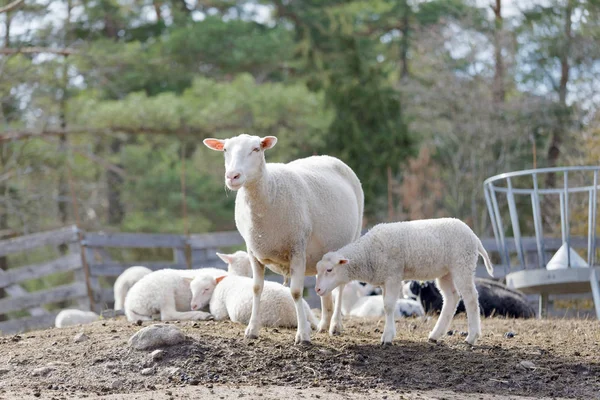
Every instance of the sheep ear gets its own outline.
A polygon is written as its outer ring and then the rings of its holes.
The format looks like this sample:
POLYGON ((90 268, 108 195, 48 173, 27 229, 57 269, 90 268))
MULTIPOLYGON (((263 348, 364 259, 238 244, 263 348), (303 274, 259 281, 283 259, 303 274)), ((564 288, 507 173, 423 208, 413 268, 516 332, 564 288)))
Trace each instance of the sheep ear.
POLYGON ((340 258, 338 262, 339 266, 340 265, 348 264, 349 262, 350 261, 346 258, 340 258))
POLYGON ((215 279, 217 284, 221 282, 227 275, 223 275, 223 276, 218 277, 215 279))
POLYGON ((264 150, 270 149, 275 146, 275 145, 277 142, 277 138, 274 136, 267 136, 261 139, 261 148, 264 150))
POLYGON ((225 141, 223 140, 209 138, 203 140, 203 143, 209 148, 216 151, 223 151, 225 141))
POLYGON ((189 285, 190 284, 191 284, 194 279, 195 278, 183 278, 185 283, 189 285))
POLYGON ((224 254, 222 253, 216 252, 216 255, 222 260, 226 263, 231 264, 232 262, 232 255, 228 254, 224 254))

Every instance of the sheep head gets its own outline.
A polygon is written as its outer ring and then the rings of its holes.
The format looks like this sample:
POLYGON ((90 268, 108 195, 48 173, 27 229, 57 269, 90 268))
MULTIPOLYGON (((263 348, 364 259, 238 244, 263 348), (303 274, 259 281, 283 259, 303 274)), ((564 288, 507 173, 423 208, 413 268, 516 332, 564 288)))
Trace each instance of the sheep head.
POLYGON ((260 177, 265 163, 264 151, 274 147, 278 139, 273 136, 268 136, 261 138, 258 136, 252 136, 244 134, 235 137, 223 140, 211 138, 203 140, 203 143, 209 148, 216 151, 223 151, 225 160, 225 183, 228 188, 235 191, 240 189, 247 182, 252 182, 260 177))

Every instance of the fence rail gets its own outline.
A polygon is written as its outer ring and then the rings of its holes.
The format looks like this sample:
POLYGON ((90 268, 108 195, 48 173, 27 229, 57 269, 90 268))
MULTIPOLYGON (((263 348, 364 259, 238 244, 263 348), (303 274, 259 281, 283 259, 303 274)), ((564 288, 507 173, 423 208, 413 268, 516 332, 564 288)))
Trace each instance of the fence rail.
MULTIPOLYGON (((0 322, 0 332, 5 334, 52 326, 56 312, 48 310, 48 305, 68 302, 75 303, 75 308, 99 311, 111 307, 114 299, 112 281, 125 270, 132 265, 143 265, 153 270, 167 268, 180 269, 206 267, 219 267, 224 269, 226 265, 215 255, 216 251, 225 251, 229 248, 244 246, 244 241, 238 232, 222 232, 191 235, 187 237, 183 235, 85 232, 80 243, 77 228, 71 226, 56 230, 0 241, 0 256, 9 256, 9 264, 11 255, 27 253, 46 246, 52 246, 56 255, 54 259, 0 271, 0 289, 4 290, 7 296, 0 299, 0 315, 27 310, 28 316, 0 322), (147 262, 143 260, 132 262, 115 261, 110 257, 111 249, 171 249, 171 260, 147 262), (56 272, 74 272, 73 282, 63 282, 58 286, 28 293, 21 285, 24 281, 46 277, 56 272), (87 289, 82 260, 82 251, 86 258, 89 274, 92 304, 87 289), (67 254, 61 254, 56 248, 66 246, 68 250, 67 254)), ((306 301, 313 307, 319 307, 319 298, 314 291, 315 277, 305 277, 306 301)), ((521 238, 528 260, 537 257, 536 238, 521 238)), ((544 245, 545 251, 556 251, 562 243, 560 238, 545 238, 544 245)), ((487 251, 493 254, 499 251, 496 240, 492 238, 484 238, 482 242, 487 251)), ((588 241, 584 238, 572 238, 572 247, 586 247, 588 241)), ((267 274, 266 279, 281 282, 283 277, 275 274, 267 274)), ((504 275, 502 267, 496 265, 497 278, 504 275)), ((515 252, 514 243, 507 241, 509 252, 515 252)), ((485 276, 485 269, 480 265, 477 274, 485 276)))

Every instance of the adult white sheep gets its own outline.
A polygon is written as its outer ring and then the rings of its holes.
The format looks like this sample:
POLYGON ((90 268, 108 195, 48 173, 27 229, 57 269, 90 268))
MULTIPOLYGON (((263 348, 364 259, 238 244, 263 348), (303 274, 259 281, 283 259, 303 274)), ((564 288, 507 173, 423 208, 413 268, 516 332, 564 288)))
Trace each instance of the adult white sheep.
POLYGON ((317 279, 315 289, 318 295, 325 295, 338 286, 353 280, 365 281, 383 287, 384 305, 386 316, 385 328, 381 340, 383 344, 390 344, 395 336, 394 307, 401 291, 403 279, 431 280, 435 278, 445 301, 439 319, 429 336, 429 340, 437 340, 447 331, 459 300, 458 290, 462 296, 468 319, 468 334, 466 341, 473 345, 481 334, 478 298, 474 280, 474 273, 479 253, 483 257, 488 273, 493 275, 493 267, 489 258, 479 239, 467 225, 458 219, 450 218, 434 219, 382 224, 377 225, 357 241, 343 247, 337 251, 326 253, 317 265, 317 279))
MULTIPOLYGON (((252 308, 253 290, 253 279, 241 276, 228 275, 219 277, 203 276, 197 277, 190 282, 190 287, 192 294, 191 309, 196 310, 209 306, 209 310, 216 320, 230 319, 235 322, 246 324, 250 321, 252 308)), ((261 326, 297 328, 297 322, 295 310, 295 303, 288 288, 278 283, 266 281, 264 285, 260 302, 262 308, 269 311, 261 314, 261 326)), ((312 328, 316 328, 318 322, 307 303, 302 299, 303 306, 308 321, 312 328)))
POLYGON ((119 275, 114 284, 114 299, 115 297, 114 309, 119 310, 123 309, 124 304, 127 292, 139 280, 153 271, 145 266, 133 266, 128 268, 122 273, 119 275))
POLYGON ((99 319, 99 315, 92 311, 84 311, 76 309, 64 309, 59 312, 55 318, 55 327, 58 328, 64 328, 64 327, 82 324, 87 324, 95 321, 99 319))
POLYGON ((132 322, 139 320, 145 321, 152 320, 153 315, 159 313, 161 321, 174 320, 205 320, 213 317, 207 312, 190 310, 191 293, 189 283, 191 279, 201 275, 218 277, 228 273, 223 270, 215 268, 199 268, 201 269, 188 270, 163 269, 150 273, 133 285, 127 294, 124 305, 126 318, 132 322))
MULTIPOLYGON (((235 217, 236 225, 246 244, 253 268, 254 290, 252 316, 245 332, 246 338, 258 338, 260 324, 260 298, 263 290, 265 265, 275 272, 290 277, 290 289, 295 302, 298 326, 295 342, 310 342, 310 331, 303 305, 302 296, 305 275, 316 275, 316 264, 325 253, 345 245, 360 237, 364 198, 360 182, 354 172, 340 160, 327 156, 314 156, 293 161, 286 164, 266 163, 264 151, 272 148, 278 139, 271 135, 263 138, 243 134, 226 140, 204 139, 205 146, 225 153, 225 182, 228 188, 238 192, 235 204, 235 217)), ((341 332, 341 302, 337 301, 334 313, 331 295, 322 296, 322 316, 319 326, 319 332, 329 328, 330 335, 341 332)))

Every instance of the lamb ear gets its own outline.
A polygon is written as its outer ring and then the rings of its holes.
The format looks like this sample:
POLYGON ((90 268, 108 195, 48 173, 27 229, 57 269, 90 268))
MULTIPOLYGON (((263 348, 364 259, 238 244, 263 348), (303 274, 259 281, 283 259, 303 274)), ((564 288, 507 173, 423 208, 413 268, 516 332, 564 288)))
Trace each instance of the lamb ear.
POLYGON ((346 258, 340 258, 338 262, 339 266, 340 265, 348 264, 349 262, 350 261, 346 258))
POLYGON ((225 262, 225 263, 230 264, 232 263, 232 255, 228 254, 224 254, 222 253, 216 252, 216 254, 219 258, 225 262))
POLYGON ((213 138, 203 139, 203 143, 209 148, 216 151, 223 151, 225 141, 223 140, 215 139, 213 138))
POLYGON ((223 275, 223 276, 218 277, 215 279, 217 284, 221 282, 224 278, 226 278, 227 275, 223 275))
POLYGON ((185 283, 189 285, 190 284, 191 284, 194 279, 195 278, 183 278, 185 283))
POLYGON ((275 146, 275 145, 277 142, 277 138, 274 136, 267 136, 261 139, 261 148, 264 150, 270 149, 275 146))

